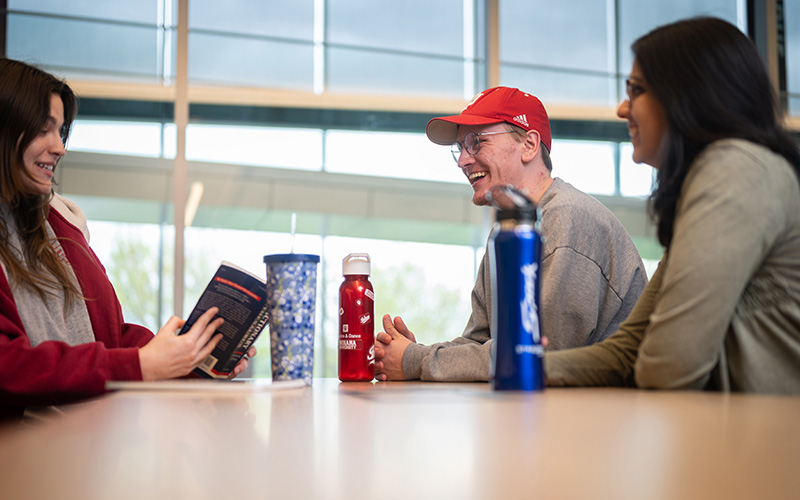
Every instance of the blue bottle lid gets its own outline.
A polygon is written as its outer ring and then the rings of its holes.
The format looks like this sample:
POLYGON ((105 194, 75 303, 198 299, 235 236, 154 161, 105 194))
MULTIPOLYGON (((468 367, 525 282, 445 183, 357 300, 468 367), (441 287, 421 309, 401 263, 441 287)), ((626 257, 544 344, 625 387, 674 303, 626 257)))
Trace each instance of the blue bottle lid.
POLYGON ((496 209, 495 220, 499 221, 512 219, 527 222, 533 222, 537 220, 537 209, 536 204, 527 197, 522 191, 511 185, 507 185, 499 188, 494 188, 487 193, 487 198, 496 209))

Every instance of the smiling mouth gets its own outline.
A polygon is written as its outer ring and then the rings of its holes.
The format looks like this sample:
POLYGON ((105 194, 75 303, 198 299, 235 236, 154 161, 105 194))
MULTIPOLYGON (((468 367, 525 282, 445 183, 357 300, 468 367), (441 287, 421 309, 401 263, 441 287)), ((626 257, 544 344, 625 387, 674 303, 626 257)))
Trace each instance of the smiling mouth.
POLYGON ((36 165, 40 168, 41 168, 50 172, 53 172, 54 170, 55 165, 51 164, 36 163, 36 165))
POLYGON ((476 182, 481 178, 485 177, 488 174, 485 172, 474 172, 472 173, 467 175, 469 183, 473 184, 476 182))

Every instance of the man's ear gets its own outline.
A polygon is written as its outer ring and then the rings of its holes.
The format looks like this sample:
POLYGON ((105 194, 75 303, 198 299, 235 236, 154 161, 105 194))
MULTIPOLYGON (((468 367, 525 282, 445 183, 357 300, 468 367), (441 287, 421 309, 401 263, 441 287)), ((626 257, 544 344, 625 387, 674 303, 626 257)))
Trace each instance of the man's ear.
POLYGON ((523 143, 522 160, 525 163, 531 162, 535 157, 541 146, 541 140, 539 132, 535 130, 531 130, 526 133, 523 143))

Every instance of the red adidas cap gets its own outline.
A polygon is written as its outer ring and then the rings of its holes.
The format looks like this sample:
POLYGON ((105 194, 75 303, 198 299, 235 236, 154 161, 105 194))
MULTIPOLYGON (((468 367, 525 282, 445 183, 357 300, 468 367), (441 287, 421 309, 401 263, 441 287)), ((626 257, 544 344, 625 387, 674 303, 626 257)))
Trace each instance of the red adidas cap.
POLYGON ((458 125, 486 125, 505 122, 521 127, 527 131, 534 130, 539 132, 543 144, 551 151, 551 133, 548 115, 541 102, 537 97, 523 92, 516 88, 502 87, 494 87, 480 93, 471 100, 459 115, 432 118, 426 126, 426 134, 432 142, 442 145, 451 145, 456 141, 458 125))

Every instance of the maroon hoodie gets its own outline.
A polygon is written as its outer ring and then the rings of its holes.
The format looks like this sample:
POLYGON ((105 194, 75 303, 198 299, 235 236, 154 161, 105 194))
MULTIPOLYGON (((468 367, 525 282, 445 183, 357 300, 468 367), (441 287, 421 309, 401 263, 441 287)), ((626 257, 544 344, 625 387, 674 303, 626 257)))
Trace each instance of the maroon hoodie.
POLYGON ((125 323, 117 297, 101 263, 89 246, 82 232, 55 210, 51 208, 48 220, 74 270, 83 293, 96 342, 74 346, 58 341, 46 341, 33 348, 20 318, 6 275, 0 270, 0 419, 22 416, 25 406, 42 406, 67 403, 104 393, 106 380, 141 380, 142 376, 139 361, 138 348, 146 344, 154 336, 151 331, 141 326, 125 323))

